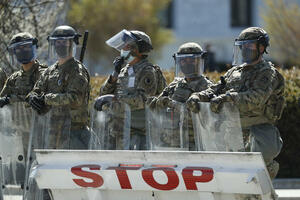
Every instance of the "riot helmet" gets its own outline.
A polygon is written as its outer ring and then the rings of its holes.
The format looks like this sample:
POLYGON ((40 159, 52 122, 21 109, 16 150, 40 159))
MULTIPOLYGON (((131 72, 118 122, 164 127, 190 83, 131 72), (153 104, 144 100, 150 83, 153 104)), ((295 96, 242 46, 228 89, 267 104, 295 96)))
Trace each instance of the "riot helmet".
POLYGON ((178 51, 173 56, 173 57, 175 61, 175 77, 180 77, 191 78, 198 77, 203 74, 204 68, 204 62, 207 55, 207 54, 202 48, 199 44, 192 42, 187 42, 189 43, 185 43, 179 47, 178 51))
POLYGON ((246 29, 245 29, 240 33, 239 37, 235 40, 234 44, 233 55, 233 65, 250 64, 258 60, 260 56, 264 53, 267 53, 266 49, 269 45, 269 37, 266 31, 259 27, 250 27, 246 29), (261 45, 264 47, 264 51, 260 52, 259 46, 261 45))
POLYGON ((76 52, 76 47, 79 43, 79 37, 81 37, 81 35, 76 32, 72 27, 65 25, 61 26, 57 26, 54 30, 49 37, 48 35, 49 51, 48 50, 49 55, 50 60, 51 59, 56 58, 65 58, 71 56, 75 56, 76 52))
POLYGON ((128 63, 132 61, 136 55, 133 50, 133 49, 137 49, 140 54, 145 55, 146 55, 153 49, 151 40, 149 36, 145 33, 141 31, 134 30, 130 31, 124 29, 118 33, 108 40, 106 42, 107 45, 112 47, 120 51, 121 57, 123 57, 127 63, 128 63))
POLYGON ((23 32, 15 35, 11 38, 10 43, 8 47, 8 49, 10 60, 11 65, 15 65, 17 62, 21 64, 26 64, 36 59, 36 52, 38 40, 31 35, 31 34, 27 32, 23 32))

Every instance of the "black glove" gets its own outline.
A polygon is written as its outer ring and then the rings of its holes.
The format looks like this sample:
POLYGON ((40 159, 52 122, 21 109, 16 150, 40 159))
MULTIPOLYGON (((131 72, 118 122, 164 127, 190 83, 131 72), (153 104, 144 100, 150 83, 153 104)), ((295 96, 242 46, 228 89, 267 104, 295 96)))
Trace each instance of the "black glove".
POLYGON ((45 104, 44 96, 43 95, 41 96, 33 95, 35 96, 30 96, 28 101, 32 108, 37 111, 38 114, 42 114, 44 109, 45 109, 46 105, 45 104))
POLYGON ((115 72, 119 74, 122 68, 122 64, 123 65, 125 60, 124 59, 124 58, 119 56, 115 58, 113 62, 113 64, 115 68, 115 72))
POLYGON ((1 108, 6 105, 9 104, 9 97, 1 97, 0 100, 0 108, 1 108))
POLYGON ((103 105, 104 105, 113 101, 115 97, 114 95, 104 95, 102 96, 101 96, 95 99, 94 108, 95 109, 98 111, 102 111, 102 109, 103 105))

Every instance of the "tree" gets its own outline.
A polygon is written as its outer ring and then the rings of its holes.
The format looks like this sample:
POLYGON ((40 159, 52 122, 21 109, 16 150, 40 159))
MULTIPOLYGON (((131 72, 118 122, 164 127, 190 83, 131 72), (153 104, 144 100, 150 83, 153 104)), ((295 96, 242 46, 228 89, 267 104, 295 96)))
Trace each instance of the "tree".
POLYGON ((15 66, 11 66, 7 54, 7 48, 13 35, 17 33, 22 32, 28 31, 34 36, 38 38, 39 42, 38 58, 44 62, 47 61, 47 35, 53 30, 57 23, 60 23, 59 19, 64 21, 66 15, 62 12, 65 8, 65 4, 63 0, 0 0, 0 56, 0 66, 4 68, 7 73, 9 74, 16 70, 15 66))
POLYGON ((112 59, 116 56, 118 52, 105 44, 105 41, 123 29, 132 30, 140 30, 146 32, 151 38, 154 48, 156 52, 171 39, 171 31, 161 27, 159 18, 158 17, 159 13, 167 6, 170 0, 90 0, 70 0, 70 9, 68 15, 68 21, 82 32, 86 29, 88 29, 90 33, 89 40, 87 47, 88 57, 93 63, 101 63, 103 67, 106 64, 111 63, 112 59))
POLYGON ((266 30, 269 34, 271 39, 270 40, 273 55, 282 62, 291 65, 300 65, 300 10, 299 5, 294 2, 290 1, 290 2, 282 0, 265 0, 266 7, 263 13, 263 17, 265 24, 266 30))

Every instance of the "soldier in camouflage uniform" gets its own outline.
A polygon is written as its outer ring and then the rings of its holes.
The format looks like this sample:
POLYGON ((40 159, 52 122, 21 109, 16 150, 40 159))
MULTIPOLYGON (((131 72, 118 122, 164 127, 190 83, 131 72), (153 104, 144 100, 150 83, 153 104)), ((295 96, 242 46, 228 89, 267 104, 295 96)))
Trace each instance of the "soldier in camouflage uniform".
POLYGON ((25 104, 26 95, 33 89, 34 85, 40 76, 43 71, 48 67, 40 63, 36 58, 37 39, 33 37, 30 33, 26 32, 22 32, 13 36, 11 40, 8 48, 10 55, 12 64, 17 61, 22 66, 20 70, 13 73, 7 80, 0 94, 0 106, 1 108, 7 104, 14 104, 13 111, 13 122, 18 133, 22 133, 23 141, 23 146, 25 154, 26 155, 28 143, 30 125, 31 121, 31 111, 30 107, 25 104))
POLYGON ((74 58, 74 50, 79 41, 80 36, 71 26, 57 26, 48 39, 51 56, 55 54, 58 58, 58 61, 48 68, 37 82, 32 91, 28 96, 29 103, 40 115, 50 110, 51 114, 50 120, 51 124, 49 136, 49 144, 48 148, 59 148, 82 149, 86 149, 88 145, 90 134, 87 128, 88 115, 89 85, 90 80, 88 71, 83 64, 74 58), (70 131, 69 136, 66 132, 70 131), (69 141, 67 145, 65 140, 69 141))
MULTIPOLYGON (((176 73, 174 81, 169 84, 158 97, 153 99, 150 104, 150 108, 161 108, 172 107, 173 102, 185 103, 192 93, 202 91, 206 89, 213 84, 203 75, 204 65, 204 59, 206 55, 202 48, 199 44, 193 42, 189 42, 184 44, 179 47, 178 52, 174 56, 175 61, 176 65, 176 73)), ((195 150, 194 138, 191 117, 188 121, 189 125, 189 150, 195 150)))
POLYGON ((283 95, 284 91, 284 78, 275 68, 273 64, 264 60, 263 55, 269 45, 269 39, 268 35, 262 28, 256 27, 251 27, 242 31, 235 43, 233 66, 225 75, 223 83, 220 83, 202 92, 193 94, 188 101, 189 108, 194 112, 198 112, 200 108, 198 102, 211 102, 211 111, 218 112, 224 102, 233 102, 238 108, 240 113, 241 123, 244 134, 250 133, 249 147, 251 152, 261 152, 266 164, 271 177, 274 178, 278 172, 279 164, 273 160, 279 153, 282 147, 282 141, 278 129, 273 125, 281 116, 285 102, 283 95))
POLYGON ((94 108, 99 111, 102 110, 102 106, 107 103, 112 101, 125 103, 129 105, 131 110, 131 149, 146 149, 145 122, 145 115, 144 108, 147 97, 159 95, 166 86, 166 81, 159 67, 154 65, 147 60, 148 54, 153 48, 150 37, 142 31, 131 31, 123 30, 115 36, 108 40, 107 44, 121 51, 121 56, 116 58, 113 63, 115 68, 113 74, 109 76, 100 90, 100 97, 97 97, 94 108), (121 35, 121 40, 126 41, 120 45, 122 46, 115 46, 110 43, 113 39, 121 35))
POLYGON ((7 78, 7 76, 3 69, 1 67, 0 69, 0 89, 1 91, 3 87, 7 78))

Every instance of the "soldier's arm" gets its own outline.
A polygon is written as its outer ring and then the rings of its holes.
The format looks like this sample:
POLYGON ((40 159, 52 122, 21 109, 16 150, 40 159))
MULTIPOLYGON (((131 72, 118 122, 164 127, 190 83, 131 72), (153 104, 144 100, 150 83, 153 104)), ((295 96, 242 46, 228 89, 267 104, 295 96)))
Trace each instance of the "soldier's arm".
POLYGON ((14 79, 15 77, 13 73, 6 81, 4 86, 0 94, 0 97, 8 96, 9 98, 9 102, 12 103, 24 101, 25 97, 23 96, 18 95, 14 94, 15 88, 15 84, 13 83, 15 83, 14 79))
POLYGON ((229 92, 229 94, 234 102, 240 110, 241 111, 249 111, 253 110, 254 106, 256 108, 258 107, 262 109, 266 103, 276 86, 278 81, 276 78, 276 74, 274 70, 273 70, 267 69, 269 70, 265 70, 258 74, 258 75, 254 80, 252 84, 252 87, 247 90, 248 91, 240 92, 229 92))
POLYGON ((117 82, 115 79, 114 81, 111 75, 106 79, 106 80, 102 86, 101 85, 100 92, 100 96, 103 95, 109 94, 113 94, 116 88, 116 84, 117 82))
POLYGON ((5 84, 7 77, 5 72, 0 68, 0 90, 2 90, 5 84))
POLYGON ((154 96, 156 95, 158 82, 157 77, 155 73, 155 69, 153 67, 149 66, 144 69, 143 68, 142 77, 136 77, 134 81, 138 81, 137 86, 137 88, 135 94, 123 96, 120 97, 120 100, 126 103, 131 106, 131 109, 135 110, 144 108, 147 97, 154 96))
POLYGON ((41 73, 41 74, 39 78, 36 82, 33 89, 27 96, 32 96, 32 95, 36 96, 37 94, 37 96, 43 94, 46 89, 46 82, 47 70, 46 70, 42 72, 41 73))
MULTIPOLYGON (((214 84, 214 83, 209 80, 205 78, 205 80, 203 84, 203 87, 201 87, 202 91, 193 93, 193 96, 198 96, 201 102, 208 102, 213 98, 223 93, 225 93, 225 88, 224 81, 222 84, 221 80, 214 84)), ((232 72, 235 69, 233 68, 232 68, 225 73, 224 78, 226 80, 232 72)))
POLYGON ((174 91, 174 89, 176 85, 176 81, 172 81, 174 82, 171 82, 168 86, 164 88, 162 92, 160 93, 158 97, 165 96, 170 96, 174 91))
POLYGON ((77 74, 74 76, 70 76, 69 81, 67 85, 66 92, 64 93, 49 93, 45 95, 45 101, 46 105, 59 106, 69 105, 72 106, 79 106, 83 104, 88 91, 89 83, 88 85, 88 80, 86 76, 82 74, 77 74))

